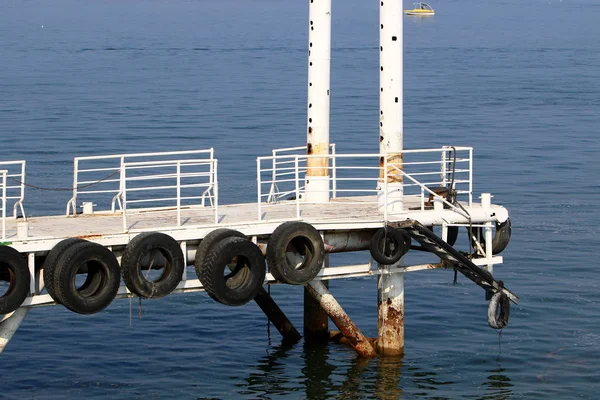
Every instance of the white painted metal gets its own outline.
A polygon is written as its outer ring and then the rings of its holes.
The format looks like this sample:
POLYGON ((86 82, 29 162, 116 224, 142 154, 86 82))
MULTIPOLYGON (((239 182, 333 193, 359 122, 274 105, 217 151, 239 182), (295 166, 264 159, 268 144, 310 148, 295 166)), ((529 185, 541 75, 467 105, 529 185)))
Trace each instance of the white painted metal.
POLYGON ((6 170, 6 182, 4 185, 6 189, 6 194, 5 198, 7 202, 7 207, 10 207, 12 202, 13 214, 13 218, 17 218, 19 215, 19 210, 22 218, 26 220, 26 216, 23 205, 25 193, 25 179, 26 161, 22 160, 17 161, 0 161, 0 170, 6 170))
POLYGON ((160 161, 172 160, 180 156, 185 156, 189 159, 195 159, 199 160, 214 159, 214 148, 202 150, 179 151, 147 153, 135 153, 79 157, 74 157, 73 188, 72 198, 67 204, 66 215, 76 215, 77 201, 80 196, 99 195, 108 196, 111 202, 111 211, 115 212, 117 204, 121 210, 118 196, 120 189, 122 165, 127 162, 160 161))
MULTIPOLYGON (((402 168, 403 138, 403 35, 402 0, 388 0, 380 2, 380 12, 379 16, 380 24, 380 97, 379 132, 380 153, 385 155, 388 167, 395 167, 402 168)), ((386 187, 387 192, 385 196, 380 193, 380 207, 387 207, 389 212, 401 212, 403 208, 403 187, 400 175, 394 174, 390 176, 387 170, 380 175, 382 181, 387 179, 388 183, 386 187)), ((382 191, 384 185, 380 183, 380 191, 382 191)))
MULTIPOLYGON (((388 167, 386 155, 379 154, 331 154, 329 157, 331 161, 330 173, 332 177, 331 196, 332 200, 342 194, 347 202, 354 196, 376 195, 380 197, 372 199, 374 205, 378 205, 386 221, 388 210, 397 210, 388 204, 397 201, 395 189, 381 190, 375 187, 383 170, 387 170, 390 176, 401 176, 404 180, 402 193, 404 202, 409 200, 408 196, 420 195, 421 199, 420 209, 425 210, 425 203, 430 196, 439 197, 428 187, 439 187, 451 180, 448 175, 453 174, 453 183, 458 199, 466 199, 471 203, 472 194, 470 190, 472 186, 470 181, 471 147, 456 147, 457 157, 453 168, 449 170, 438 154, 448 152, 447 147, 432 149, 404 150, 405 160, 403 170, 394 165, 388 167), (381 158, 385 161, 383 167, 375 167, 381 158), (380 207, 385 203, 389 207, 380 207)), ((264 210, 285 206, 288 202, 282 200, 291 195, 295 195, 295 202, 299 203, 305 194, 304 187, 300 184, 305 178, 307 160, 318 156, 291 154, 279 154, 274 156, 257 158, 258 199, 259 219, 265 219, 264 210)), ((446 202, 448 206, 467 216, 461 208, 446 202)), ((384 179, 383 186, 393 186, 384 179)), ((300 204, 297 208, 302 209, 306 205, 300 204)), ((299 214, 288 216, 299 218, 299 214)), ((396 214, 403 211, 392 211, 396 214)), ((364 205, 364 198, 360 201, 364 205)))
POLYGON ((331 0, 318 0, 309 2, 308 85, 307 108, 307 154, 320 157, 307 158, 306 186, 304 202, 326 203, 329 199, 329 162, 327 156, 329 148, 330 100, 330 71, 331 49, 331 0))
POLYGON ((6 239, 6 214, 7 198, 6 194, 7 188, 6 189, 7 183, 7 170, 0 170, 1 184, 1 197, 0 201, 1 213, 1 223, 2 229, 1 233, 2 235, 1 237, 3 240, 6 239))

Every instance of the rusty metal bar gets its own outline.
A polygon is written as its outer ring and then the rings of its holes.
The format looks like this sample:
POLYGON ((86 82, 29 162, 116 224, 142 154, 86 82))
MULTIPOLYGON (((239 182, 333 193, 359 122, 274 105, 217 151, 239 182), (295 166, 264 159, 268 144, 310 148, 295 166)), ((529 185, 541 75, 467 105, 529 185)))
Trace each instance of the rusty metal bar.
MULTIPOLYGON (((378 278, 378 335, 376 347, 378 353, 384 355, 399 356, 403 354, 404 348, 404 273, 382 273, 378 278)), ((380 266, 384 270, 390 267, 384 267, 380 266)))
POLYGON ((377 354, 367 338, 363 335, 333 296, 321 281, 311 281, 306 287, 311 295, 316 299, 337 327, 348 340, 360 357, 373 357, 377 354))
POLYGON ((282 336, 285 343, 295 343, 300 340, 301 336, 297 330, 287 317, 263 287, 253 299, 280 333, 282 336))

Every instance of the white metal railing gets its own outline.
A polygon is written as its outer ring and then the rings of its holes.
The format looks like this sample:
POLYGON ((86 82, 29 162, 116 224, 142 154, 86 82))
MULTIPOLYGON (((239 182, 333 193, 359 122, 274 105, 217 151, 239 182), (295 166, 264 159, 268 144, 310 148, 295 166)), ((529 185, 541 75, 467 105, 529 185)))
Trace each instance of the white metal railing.
POLYGON ((180 160, 124 162, 121 166, 120 175, 119 192, 116 197, 122 208, 123 230, 128 231, 128 213, 139 211, 174 209, 176 213, 177 226, 181 226, 182 217, 181 212, 183 207, 198 206, 204 207, 208 204, 213 209, 215 225, 218 221, 218 192, 217 159, 178 159, 180 160))
MULTIPOLYGON (((214 150, 212 148, 203 150, 145 153, 139 153, 93 156, 79 157, 74 158, 73 189, 73 194, 66 207, 66 215, 77 215, 77 201, 83 197, 90 201, 103 203, 109 205, 112 212, 116 212, 117 207, 123 212, 123 206, 120 199, 121 189, 121 175, 123 164, 137 162, 165 161, 169 160, 174 161, 179 157, 204 161, 214 159, 214 150)), ((212 189, 207 188, 207 193, 212 189)))
MULTIPOLYGON (((389 175, 403 175, 403 195, 420 198, 420 208, 425 210, 430 198, 440 198, 432 188, 441 187, 453 189, 457 197, 461 197, 472 206, 472 147, 464 147, 446 146, 441 148, 412 150, 404 150, 402 165, 388 165, 386 154, 332 154, 328 156, 330 161, 328 166, 330 179, 329 192, 331 198, 342 197, 349 204, 353 201, 363 204, 383 205, 384 216, 387 220, 387 207, 388 199, 387 178, 383 183, 383 204, 377 199, 377 195, 382 195, 380 174, 382 169, 389 175)), ((300 218, 304 184, 306 177, 306 159, 314 157, 324 157, 320 155, 311 156, 296 154, 257 157, 258 205, 258 220, 264 219, 263 211, 268 208, 295 202, 296 218, 300 218)), ((450 206, 457 207, 444 200, 450 206)))
POLYGON ((25 194, 25 177, 26 163, 23 159, 18 161, 0 161, 0 169, 6 170, 6 181, 3 186, 7 192, 3 197, 6 201, 7 210, 12 206, 13 217, 17 218, 20 212, 22 218, 26 220, 26 216, 23 205, 23 202, 25 194))
POLYGON ((1 188, 0 186, 1 192, 0 206, 1 208, 1 234, 2 234, 1 238, 2 240, 6 239, 6 212, 7 200, 6 196, 7 176, 8 170, 0 170, 0 174, 1 182, 0 180, 1 188))
MULTIPOLYGON (((292 195, 295 191, 280 192, 277 183, 280 179, 284 181, 291 178, 296 173, 292 171, 291 167, 295 167, 294 161, 286 158, 280 158, 277 156, 282 156, 301 155, 306 154, 307 146, 299 146, 295 147, 283 148, 272 150, 271 184, 267 198, 267 203, 273 203, 292 195)), ((298 167, 298 173, 304 175, 306 171, 306 159, 300 159, 298 167)), ((335 155, 336 151, 335 143, 329 144, 330 154, 335 155)), ((332 197, 336 198, 335 181, 335 176, 333 176, 333 185, 332 197)), ((333 175, 336 171, 335 166, 335 158, 332 159, 333 175)), ((300 193, 304 191, 304 183, 299 188, 300 193)))

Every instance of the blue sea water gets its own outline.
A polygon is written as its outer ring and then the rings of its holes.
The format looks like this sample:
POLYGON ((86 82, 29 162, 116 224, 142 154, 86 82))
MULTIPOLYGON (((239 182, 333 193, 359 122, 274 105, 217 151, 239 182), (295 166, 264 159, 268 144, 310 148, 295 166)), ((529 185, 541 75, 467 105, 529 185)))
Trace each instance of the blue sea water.
MULTIPOLYGON (((432 4, 438 14, 430 18, 404 18, 405 62, 405 148, 468 144, 475 147, 475 192, 492 192, 495 201, 508 207, 513 223, 513 238, 495 274, 522 298, 511 310, 510 326, 500 334, 486 326, 486 304, 482 291, 463 278, 453 285, 451 271, 412 273, 406 276, 405 356, 401 359, 358 360, 352 351, 341 346, 282 345, 275 329, 269 334, 265 317, 254 304, 228 309, 201 293, 142 302, 142 319, 138 318, 139 304, 120 299, 99 315, 78 316, 60 307, 34 308, 0 359, 0 399, 112 398, 116 399, 189 398, 282 398, 481 399, 598 398, 600 363, 600 312, 597 250, 598 244, 600 89, 600 2, 589 0, 475 1, 451 0, 432 4)), ((214 146, 219 163, 220 193, 223 203, 253 201, 255 194, 255 158, 273 149, 305 143, 308 2, 264 0, 84 1, 0 0, 0 160, 27 159, 29 183, 42 186, 70 187, 73 156, 126 152, 194 149, 214 146)), ((376 152, 378 148, 378 1, 334 0, 331 96, 331 138, 341 152, 376 152)), ((367 337, 376 335, 376 283, 374 279, 331 281, 331 290, 367 337)), ((31 215, 62 213, 69 194, 27 191, 26 206, 31 215)), ((302 324, 302 289, 274 285, 272 294, 299 329, 302 324)))

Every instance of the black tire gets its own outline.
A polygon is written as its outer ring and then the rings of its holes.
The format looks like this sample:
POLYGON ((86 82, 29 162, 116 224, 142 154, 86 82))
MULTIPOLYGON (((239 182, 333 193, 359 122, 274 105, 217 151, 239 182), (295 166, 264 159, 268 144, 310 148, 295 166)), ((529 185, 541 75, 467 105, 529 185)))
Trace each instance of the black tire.
POLYGON ((287 284, 298 285, 306 284, 315 278, 323 266, 325 254, 324 245, 323 241, 318 231, 311 225, 303 222, 291 221, 279 225, 274 231, 269 239, 267 246, 267 259, 271 274, 278 280, 287 284), (295 256, 296 260, 292 260, 291 256, 295 256))
POLYGON ((182 280, 185 264, 183 253, 178 242, 168 235, 157 232, 147 232, 136 235, 127 245, 121 259, 121 271, 125 284, 130 291, 138 296, 146 298, 161 298, 171 293, 182 280), (155 256, 160 254, 164 262, 162 274, 155 280, 148 279, 155 260, 155 256), (147 271, 146 277, 143 270, 147 271))
POLYGON ((447 242, 450 246, 454 246, 457 240, 459 231, 458 226, 448 226, 447 238, 447 242))
POLYGON ((215 244, 228 237, 235 237, 246 238, 246 236, 240 232, 235 230, 224 228, 220 228, 210 232, 201 241, 198 247, 196 252, 194 265, 198 278, 200 279, 202 269, 202 265, 206 256, 209 251, 215 244))
MULTIPOLYGON (((500 254, 508 245, 510 241, 512 230, 511 221, 509 217, 505 222, 500 224, 496 224, 496 228, 492 242, 492 254, 495 255, 500 254)), ((485 240, 484 233, 483 229, 479 227, 474 227, 476 228, 472 228, 473 234, 478 240, 482 246, 485 251, 485 240)), ((471 240, 474 248, 475 244, 473 240, 471 240)))
POLYGON ((488 322, 489 326, 495 329, 502 329, 506 327, 508 323, 510 315, 510 301, 507 295, 506 295, 501 291, 497 291, 492 297, 489 303, 488 310, 488 322))
POLYGON ((61 241, 54 246, 49 253, 46 258, 43 265, 43 275, 45 288, 52 298, 56 303, 61 303, 55 293, 55 285, 54 278, 58 260, 65 250, 73 245, 87 241, 77 238, 69 238, 61 241))
POLYGON ((12 312, 19 308, 29 294, 30 276, 27 261, 16 249, 6 246, 0 246, 0 280, 9 283, 9 287, 0 298, 0 314, 7 314, 12 312))
POLYGON ((372 236, 370 244, 370 253, 374 260, 381 264, 388 265, 396 263, 410 248, 411 237, 406 231, 385 226, 376 231, 374 235, 372 236))
POLYGON ((212 246, 204 258, 199 278, 208 294, 216 301, 229 306, 239 306, 245 304, 254 298, 261 289, 265 280, 266 270, 265 259, 257 246, 247 239, 236 237, 227 237, 212 246), (236 266, 230 266, 233 260, 236 266), (226 268, 229 273, 225 276, 226 268))
POLYGON ((84 314, 91 314, 99 312, 108 306, 114 299, 118 291, 120 283, 119 265, 113 253, 106 248, 98 244, 90 242, 84 242, 68 247, 58 259, 54 279, 55 286, 54 290, 60 301, 65 307, 77 313, 84 314), (76 285, 76 277, 80 268, 87 271, 88 276, 85 282, 78 289, 76 285))
POLYGON ((505 222, 501 224, 496 224, 496 232, 493 239, 492 244, 492 250, 493 254, 498 254, 502 252, 508 245, 510 241, 512 231, 512 227, 510 217, 505 222))

